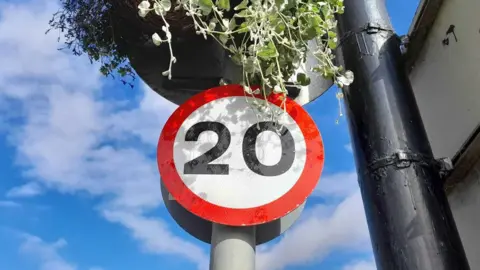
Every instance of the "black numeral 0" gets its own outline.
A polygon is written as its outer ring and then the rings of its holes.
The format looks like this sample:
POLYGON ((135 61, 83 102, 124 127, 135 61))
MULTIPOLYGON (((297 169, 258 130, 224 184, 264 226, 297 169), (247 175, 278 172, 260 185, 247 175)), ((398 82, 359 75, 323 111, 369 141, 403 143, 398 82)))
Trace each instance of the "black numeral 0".
MULTIPOLYGON (((256 148, 256 142, 259 135, 263 132, 268 131, 272 131, 276 132, 275 122, 261 122, 251 126, 247 131, 244 137, 242 148, 243 155, 245 162, 249 169, 258 174, 264 176, 277 176, 282 174, 289 170, 293 164, 295 157, 295 147, 294 140, 289 130, 284 127, 280 130, 279 135, 282 147, 282 154, 278 163, 274 165, 268 166, 261 163, 257 157, 256 148)), ((216 122, 201 122, 192 126, 187 132, 185 137, 185 141, 197 141, 200 134, 206 131, 214 131, 218 136, 218 142, 214 147, 202 155, 189 162, 185 163, 184 170, 184 174, 229 175, 229 164, 208 164, 218 158, 225 153, 229 146, 231 141, 231 136, 227 127, 220 123, 216 122)))
POLYGON ((254 172, 260 175, 267 176, 277 176, 282 174, 289 170, 293 163, 295 158, 295 149, 294 140, 291 134, 287 128, 283 127, 282 128, 279 133, 282 147, 282 154, 278 163, 272 166, 268 166, 261 164, 257 157, 256 148, 256 142, 259 135, 265 131, 271 131, 276 132, 275 122, 261 122, 252 126, 247 131, 244 137, 242 149, 243 151, 243 156, 247 166, 254 172))

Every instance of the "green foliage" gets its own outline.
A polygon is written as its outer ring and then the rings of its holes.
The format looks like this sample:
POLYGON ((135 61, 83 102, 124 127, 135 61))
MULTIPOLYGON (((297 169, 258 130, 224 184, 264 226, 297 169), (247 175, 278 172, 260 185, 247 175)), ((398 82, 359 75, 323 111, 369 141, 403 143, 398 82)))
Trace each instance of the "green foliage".
POLYGON ((243 84, 247 90, 253 85, 259 85, 265 95, 270 92, 287 94, 287 86, 309 86, 311 79, 303 72, 299 72, 306 61, 307 54, 315 56, 317 64, 310 68, 320 76, 331 78, 340 88, 353 82, 353 74, 334 64, 334 51, 337 45, 336 24, 335 15, 343 13, 343 0, 242 0, 237 6, 232 6, 231 0, 162 0, 138 1, 138 15, 145 18, 149 13, 155 13, 162 26, 153 36, 151 29, 142 32, 142 28, 124 21, 115 13, 121 3, 132 3, 128 0, 61 0, 62 9, 54 15, 50 23, 51 29, 59 30, 65 39, 65 47, 77 55, 86 53, 92 62, 97 61, 101 63, 100 72, 106 76, 119 75, 123 83, 133 86, 134 72, 127 58, 125 42, 150 39, 158 46, 170 46, 170 64, 168 69, 163 72, 164 76, 172 77, 172 67, 176 62, 168 17, 169 12, 182 10, 190 17, 197 34, 206 38, 210 36, 221 44, 231 56, 232 60, 243 68, 243 84), (310 47, 312 43, 316 45, 312 52, 310 47))
MULTIPOLYGON (((311 68, 321 76, 332 78, 339 87, 349 85, 353 80, 353 74, 349 71, 345 71, 334 64, 334 51, 337 45, 336 24, 335 15, 343 13, 344 9, 342 0, 244 0, 233 8, 233 17, 230 11, 232 7, 229 0, 197 0, 178 0, 173 4, 175 8, 185 10, 193 20, 197 34, 214 38, 229 52, 234 62, 243 67, 243 84, 249 94, 252 85, 259 85, 264 94, 271 91, 287 95, 287 87, 290 81, 294 81, 294 86, 300 87, 309 85, 311 80, 305 73, 298 73, 296 79, 292 77, 302 66, 306 62, 307 52, 317 59, 317 64, 311 68), (313 52, 309 51, 311 41, 317 46, 313 52)), ((171 36, 167 22, 162 14, 158 12, 156 8, 159 4, 160 0, 144 0, 138 6, 140 16, 145 16, 153 10, 162 17, 168 27, 161 28, 167 37, 171 36)), ((158 33, 152 37, 156 45, 170 40, 160 40, 158 33)), ((171 66, 164 74, 171 76, 171 66)))
POLYGON ((62 0, 61 4, 63 8, 59 11, 55 13, 49 23, 51 27, 47 32, 54 30, 59 30, 59 42, 62 35, 66 46, 61 49, 69 49, 76 55, 81 55, 86 53, 92 62, 101 62, 100 72, 104 75, 113 77, 116 74, 120 75, 122 82, 133 87, 133 81, 135 78, 134 72, 128 61, 126 54, 114 40, 114 31, 112 25, 111 3, 106 0, 62 0))

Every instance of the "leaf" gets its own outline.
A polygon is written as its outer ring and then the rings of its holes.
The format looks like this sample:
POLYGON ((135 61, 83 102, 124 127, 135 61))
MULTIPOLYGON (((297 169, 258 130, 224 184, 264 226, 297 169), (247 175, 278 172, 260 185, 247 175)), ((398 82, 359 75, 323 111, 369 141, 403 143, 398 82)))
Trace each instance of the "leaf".
POLYGON ((301 58, 300 55, 296 54, 293 58, 292 62, 293 66, 297 67, 299 66, 301 62, 301 58))
POLYGON ((218 37, 221 42, 225 45, 227 42, 229 38, 230 37, 224 34, 220 34, 218 37))
POLYGON ((118 69, 118 73, 123 77, 126 76, 127 71, 126 70, 124 67, 122 67, 118 69))
POLYGON ((265 72, 265 76, 268 76, 272 74, 273 72, 273 70, 275 66, 275 65, 272 61, 268 67, 265 72))
POLYGON ((153 43, 157 46, 160 46, 161 45, 163 41, 159 35, 157 34, 159 33, 155 33, 152 35, 152 39, 153 43))
POLYGON ((238 30, 238 33, 245 33, 249 31, 248 26, 245 22, 241 24, 238 30))
POLYGON ((248 16, 249 14, 248 10, 245 9, 240 12, 235 14, 234 17, 236 17, 243 18, 248 16))
POLYGON ((254 59, 256 59, 252 57, 248 57, 246 61, 243 64, 244 70, 249 73, 254 73, 256 69, 254 59))
POLYGON ((163 8, 167 11, 169 11, 172 7, 172 2, 169 0, 164 0, 160 1, 160 6, 161 4, 163 8))
POLYGON ((104 76, 107 76, 109 72, 108 68, 104 66, 101 66, 100 71, 104 76))
POLYGON ((203 15, 208 15, 212 11, 214 4, 212 0, 199 0, 199 6, 202 11, 205 14, 203 15))
POLYGON ((239 53, 237 53, 233 55, 232 56, 231 58, 234 63, 238 65, 242 65, 241 56, 239 53))
POLYGON ((161 0, 161 1, 154 3, 154 9, 156 14, 160 16, 161 15, 165 15, 167 11, 169 11, 171 8, 171 1, 169 0, 161 0))
POLYGON ((288 0, 275 0, 275 6, 281 10, 288 10, 295 6, 296 5, 296 1, 288 0))
POLYGON ((337 34, 335 32, 331 31, 328 32, 328 36, 329 38, 333 38, 337 37, 337 34))
POLYGON ((328 41, 328 47, 333 50, 337 47, 337 43, 334 41, 336 40, 330 39, 328 41))
POLYGON ((309 85, 311 81, 309 77, 306 74, 302 73, 298 73, 297 76, 297 82, 302 86, 307 86, 309 85))
POLYGON ((275 29, 275 30, 277 33, 281 33, 286 29, 286 25, 282 22, 281 22, 279 23, 278 23, 275 29))
POLYGON ((217 0, 217 6, 221 9, 223 9, 229 11, 230 9, 230 0, 217 0))
POLYGON ((234 10, 239 10, 246 9, 248 5, 249 1, 250 0, 243 0, 240 4, 235 7, 234 10))
POLYGON ((265 60, 268 60, 278 56, 278 50, 277 52, 275 45, 272 43, 274 42, 269 42, 268 44, 260 48, 257 54, 257 56, 265 60))
POLYGON ((232 31, 234 30, 237 25, 236 22, 237 21, 233 18, 232 18, 229 23, 229 27, 228 29, 232 31))
POLYGON ((161 7, 166 11, 169 11, 170 10, 172 5, 170 0, 161 0, 160 3, 161 7))
POLYGON ((317 36, 317 32, 315 28, 311 27, 307 29, 303 32, 303 39, 306 40, 310 40, 316 37, 317 36))
POLYGON ((141 2, 138 6, 139 9, 146 9, 150 8, 150 2, 146 0, 145 0, 141 2))
POLYGON ((222 20, 221 26, 224 31, 230 30, 229 29, 229 25, 230 23, 228 19, 224 18, 222 20))
POLYGON ((280 9, 280 11, 282 7, 283 8, 282 6, 286 5, 288 1, 286 0, 275 0, 275 3, 276 7, 280 9))

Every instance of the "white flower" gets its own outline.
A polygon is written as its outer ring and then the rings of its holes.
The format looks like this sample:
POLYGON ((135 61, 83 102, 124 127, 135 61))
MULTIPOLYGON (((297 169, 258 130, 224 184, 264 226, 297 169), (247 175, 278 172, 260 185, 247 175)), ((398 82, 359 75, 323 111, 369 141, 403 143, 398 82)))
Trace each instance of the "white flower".
POLYGON ((145 0, 146 1, 142 1, 138 6, 138 10, 139 9, 138 13, 140 17, 144 17, 149 13, 150 9, 150 2, 145 0))
POLYGON ((152 36, 152 40, 155 45, 157 46, 161 45, 163 41, 159 35, 157 34, 159 33, 154 33, 152 36))

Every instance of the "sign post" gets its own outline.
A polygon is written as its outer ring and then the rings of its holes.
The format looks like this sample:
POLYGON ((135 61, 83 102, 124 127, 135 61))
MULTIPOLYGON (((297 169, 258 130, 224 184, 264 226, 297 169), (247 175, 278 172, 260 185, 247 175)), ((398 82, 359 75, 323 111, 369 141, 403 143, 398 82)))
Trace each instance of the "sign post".
POLYGON ((302 206, 315 187, 320 177, 323 167, 324 156, 322 139, 315 123, 301 106, 289 99, 283 100, 281 95, 270 95, 266 103, 263 96, 246 96, 241 85, 228 85, 210 89, 195 95, 177 109, 167 121, 159 139, 157 159, 163 185, 175 201, 186 210, 203 220, 212 222, 212 256, 211 269, 215 270, 226 269, 253 270, 256 240, 259 236, 255 235, 256 227, 284 218, 302 206), (254 102, 260 102, 266 104, 261 111, 255 111, 261 109, 254 102))
POLYGON ((338 50, 338 56, 346 68, 355 72, 355 82, 344 90, 344 94, 360 185, 376 263, 379 270, 408 270, 412 269, 439 270, 466 270, 470 269, 444 190, 440 175, 441 162, 434 159, 403 61, 398 37, 394 34, 384 0, 344 0, 345 13, 338 17, 341 44, 338 50))
POLYGON ((256 248, 255 239, 255 227, 251 226, 245 227, 235 227, 218 224, 213 224, 210 263, 210 270, 255 270, 255 252, 256 248))

